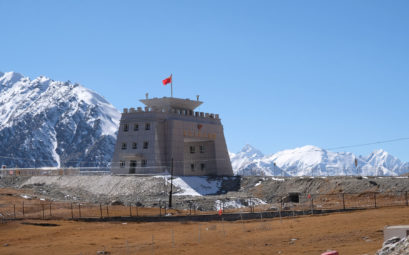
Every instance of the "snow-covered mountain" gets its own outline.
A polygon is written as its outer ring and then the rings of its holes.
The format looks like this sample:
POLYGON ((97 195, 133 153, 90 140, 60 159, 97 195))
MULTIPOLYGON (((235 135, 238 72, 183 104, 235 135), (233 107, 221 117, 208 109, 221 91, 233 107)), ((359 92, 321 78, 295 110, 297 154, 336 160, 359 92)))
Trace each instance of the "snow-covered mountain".
POLYGON ((0 164, 10 167, 72 166, 105 166, 111 159, 115 143, 117 128, 119 124, 120 113, 108 102, 98 94, 78 84, 67 82, 54 81, 49 78, 42 76, 32 80, 16 72, 0 73, 0 164))
POLYGON ((377 150, 373 152, 368 156, 356 156, 349 152, 334 152, 322 149, 318 147, 309 145, 293 149, 281 151, 269 156, 265 156, 258 150, 247 144, 240 152, 234 154, 230 154, 233 170, 236 175, 261 175, 308 176, 360 175, 386 175, 391 176, 400 175, 409 171, 409 163, 402 162, 397 158, 382 150, 377 150), (355 159, 357 159, 357 167, 355 167, 355 159))

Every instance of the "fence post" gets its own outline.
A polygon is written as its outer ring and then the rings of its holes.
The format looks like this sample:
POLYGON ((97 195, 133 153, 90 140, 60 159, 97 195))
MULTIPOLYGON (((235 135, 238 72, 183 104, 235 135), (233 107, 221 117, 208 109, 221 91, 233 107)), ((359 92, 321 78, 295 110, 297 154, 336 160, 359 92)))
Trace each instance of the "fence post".
POLYGON ((154 236, 152 233, 152 242, 151 243, 152 247, 150 248, 152 248, 151 253, 154 254, 154 236))
POLYGON ((160 214, 160 218, 162 215, 162 209, 161 211, 162 207, 161 201, 159 201, 159 206, 160 214))
POLYGON ((376 194, 374 191, 374 208, 377 208, 377 204, 376 201, 377 203, 376 198, 376 194))
POLYGON ((200 225, 199 223, 198 230, 198 243, 200 243, 201 236, 201 232, 200 225))
POLYGON ((99 204, 100 208, 100 218, 103 218, 102 211, 102 207, 101 203, 99 204))
POLYGON ((81 217, 81 204, 79 203, 78 205, 79 217, 80 219, 81 217))
POLYGON ((14 210, 14 219, 16 219, 16 209, 15 204, 13 204, 14 210))
POLYGON ((408 191, 406 191, 405 194, 406 206, 408 206, 408 191))
POLYGON ((138 217, 139 216, 138 207, 136 204, 136 216, 138 217))
POLYGON ((313 197, 311 197, 311 213, 314 214, 314 210, 313 197))
POLYGON ((172 239, 172 246, 174 249, 175 246, 174 233, 173 227, 171 231, 172 239))
POLYGON ((130 217, 132 217, 132 205, 130 203, 129 207, 130 217))
POLYGON ((73 220, 73 203, 71 203, 71 217, 73 220))
POLYGON ((50 219, 52 216, 52 214, 51 201, 49 205, 49 209, 50 219))
POLYGON ((44 215, 44 204, 41 204, 42 208, 42 218, 44 221, 45 216, 44 215))
POLYGON ((106 209, 107 213, 107 217, 109 217, 109 205, 107 203, 106 209))
POLYGON ((342 193, 343 206, 343 210, 347 209, 345 207, 345 193, 342 193))
POLYGON ((22 207, 22 212, 24 218, 25 216, 25 211, 24 206, 24 202, 23 200, 22 207))
POLYGON ((281 196, 280 198, 280 211, 284 210, 283 209, 283 200, 281 196))

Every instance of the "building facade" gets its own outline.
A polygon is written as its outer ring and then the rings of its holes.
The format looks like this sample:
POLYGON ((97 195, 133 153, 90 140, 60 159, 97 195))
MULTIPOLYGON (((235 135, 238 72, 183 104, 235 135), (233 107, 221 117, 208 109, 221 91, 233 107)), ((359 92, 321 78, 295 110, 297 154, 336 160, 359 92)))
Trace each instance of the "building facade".
POLYGON ((122 115, 112 162, 112 172, 116 174, 139 174, 171 172, 172 164, 174 175, 185 175, 208 176, 214 175, 231 176, 233 173, 224 135, 223 128, 219 115, 193 111, 203 102, 196 100, 164 97, 140 100, 146 107, 124 109, 122 115))

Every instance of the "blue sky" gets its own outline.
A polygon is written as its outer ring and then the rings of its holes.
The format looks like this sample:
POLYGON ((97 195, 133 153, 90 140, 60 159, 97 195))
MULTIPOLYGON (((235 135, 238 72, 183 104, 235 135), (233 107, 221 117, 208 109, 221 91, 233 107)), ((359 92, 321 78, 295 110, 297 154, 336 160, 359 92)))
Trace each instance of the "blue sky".
MULTIPOLYGON (((205 103, 199 109, 206 112, 219 113, 223 122, 229 150, 235 152, 248 143, 268 154, 282 150, 310 144, 326 148, 385 140, 409 136, 409 1, 155 1, 35 1, 1 0, 0 5, 0 71, 16 71, 33 78, 42 74, 57 80, 78 82, 102 95, 119 109, 140 106, 139 100, 148 92, 152 96, 169 96, 171 88, 161 85, 161 80, 174 73, 174 96, 184 98, 194 98, 198 94, 205 103)), ((409 140, 344 149, 364 156, 379 147, 404 160, 409 162, 409 140)))

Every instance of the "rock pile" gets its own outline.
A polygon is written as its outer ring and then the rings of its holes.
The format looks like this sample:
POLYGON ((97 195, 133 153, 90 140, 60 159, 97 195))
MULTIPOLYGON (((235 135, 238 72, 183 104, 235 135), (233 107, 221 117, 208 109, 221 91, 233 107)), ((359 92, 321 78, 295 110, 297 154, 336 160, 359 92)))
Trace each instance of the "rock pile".
POLYGON ((384 242, 383 245, 382 249, 381 249, 375 254, 378 255, 392 255, 409 254, 409 237, 403 238, 402 239, 398 237, 392 237, 384 242))

